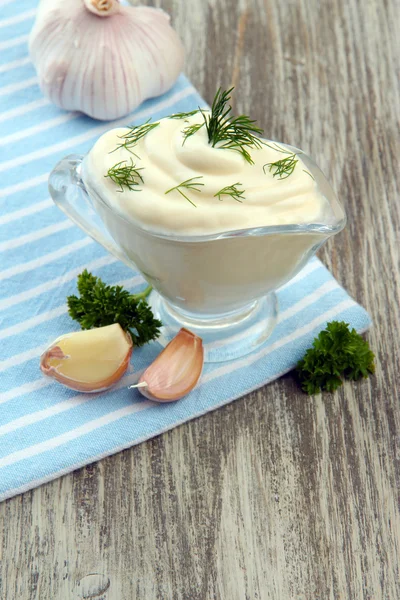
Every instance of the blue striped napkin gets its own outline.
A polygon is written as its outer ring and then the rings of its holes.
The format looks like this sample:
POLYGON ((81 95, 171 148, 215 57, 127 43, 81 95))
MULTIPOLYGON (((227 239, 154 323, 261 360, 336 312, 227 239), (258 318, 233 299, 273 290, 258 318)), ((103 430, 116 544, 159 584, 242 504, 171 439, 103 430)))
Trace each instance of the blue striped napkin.
MULTIPOLYGON (((27 37, 33 23, 35 1, 21 0, 2 4, 0 27, 0 374, 0 501, 8 498, 105 456, 131 446, 223 405, 269 382, 292 369, 318 332, 332 319, 343 319, 362 332, 371 324, 368 314, 350 298, 315 257, 295 279, 279 291, 280 313, 279 322, 267 345, 255 353, 233 362, 206 365, 200 386, 181 402, 165 405, 153 404, 126 387, 136 379, 132 369, 112 391, 94 396, 75 393, 43 378, 39 370, 39 357, 44 348, 61 334, 78 328, 68 316, 65 301, 67 295, 75 292, 76 277, 85 267, 111 284, 119 283, 136 293, 143 285, 142 279, 106 252, 69 221, 52 203, 47 190, 47 175, 56 162, 66 154, 74 152, 85 153, 95 141, 110 125, 58 109, 42 97, 27 51, 27 37)), ((133 114, 113 124, 139 122, 151 116, 156 119, 173 112, 190 110, 203 102, 188 80, 182 75, 174 88, 164 96, 145 103, 133 114)), ((144 368, 156 357, 161 347, 156 342, 134 352, 133 361, 135 372, 144 368)))

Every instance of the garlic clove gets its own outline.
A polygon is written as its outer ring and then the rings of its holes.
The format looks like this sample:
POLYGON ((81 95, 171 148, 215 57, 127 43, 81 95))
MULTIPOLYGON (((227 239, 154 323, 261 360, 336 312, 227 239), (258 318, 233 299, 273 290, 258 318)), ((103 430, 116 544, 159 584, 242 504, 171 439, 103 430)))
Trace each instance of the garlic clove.
POLYGON ((87 393, 103 391, 113 386, 124 374, 128 368, 133 348, 131 336, 123 330, 118 323, 104 327, 74 332, 62 336, 56 339, 42 355, 40 361, 40 368, 45 375, 74 390, 87 393))
POLYGON ((148 368, 144 372, 135 386, 146 398, 159 402, 169 402, 178 400, 190 392, 197 385, 202 372, 204 360, 204 352, 202 339, 183 327, 175 337, 148 368))
POLYGON ((114 0, 41 0, 29 41, 30 54, 37 71, 41 90, 53 103, 64 109, 82 112, 96 119, 105 120, 117 119, 130 113, 146 99, 161 95, 171 88, 182 69, 184 52, 182 44, 173 28, 169 25, 169 16, 161 10, 150 7, 133 7, 121 5, 114 0))

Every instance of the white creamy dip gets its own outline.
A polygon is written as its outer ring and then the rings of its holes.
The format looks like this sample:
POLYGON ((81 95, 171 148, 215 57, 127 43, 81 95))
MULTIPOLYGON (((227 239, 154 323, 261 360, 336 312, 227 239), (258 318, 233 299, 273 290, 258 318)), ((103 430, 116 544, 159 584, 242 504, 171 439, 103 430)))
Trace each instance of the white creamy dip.
POLYGON ((114 149, 125 140, 121 137, 130 130, 125 128, 111 130, 99 139, 84 161, 83 180, 94 206, 109 232, 125 255, 174 309, 209 319, 246 310, 255 301, 290 281, 329 236, 329 224, 337 222, 332 203, 334 195, 327 181, 316 167, 312 167, 318 186, 299 155, 293 172, 282 180, 265 166, 288 157, 278 149, 288 150, 281 144, 248 149, 255 164, 249 164, 242 155, 231 149, 214 148, 209 145, 205 126, 184 142, 183 129, 191 124, 201 123, 201 114, 187 119, 162 119, 159 125, 145 135, 129 152, 126 148, 114 149), (120 192, 117 184, 104 175, 118 163, 130 164, 132 160, 144 180, 131 191, 125 188, 120 192), (235 184, 244 194, 241 203, 228 195, 215 196, 221 189, 235 184), (182 188, 190 202, 177 191, 167 191, 192 178, 195 183, 202 183, 198 191, 182 188), (284 226, 275 232, 267 226, 284 226), (313 224, 317 227, 289 227, 313 224))
POLYGON ((156 233, 181 235, 185 236, 210 234, 233 230, 275 225, 318 223, 322 221, 329 206, 299 156, 295 156, 298 161, 292 173, 284 179, 274 176, 267 165, 288 157, 277 149, 263 144, 262 149, 248 148, 254 163, 250 165, 238 152, 228 149, 214 148, 209 145, 205 126, 184 141, 183 128, 203 121, 200 113, 187 119, 161 119, 159 125, 147 134, 131 149, 134 154, 123 148, 113 151, 122 142, 121 137, 129 131, 125 128, 114 129, 106 133, 95 143, 86 160, 86 176, 90 185, 97 190, 111 207, 143 228, 156 233), (110 168, 121 161, 126 161, 129 165, 132 159, 144 180, 137 188, 142 191, 131 191, 125 188, 120 193, 115 182, 105 176, 110 168), (201 183, 200 191, 181 188, 195 206, 175 190, 167 194, 168 190, 192 178, 195 184, 201 183), (239 183, 238 189, 244 192, 241 203, 228 195, 215 196, 221 189, 239 183))

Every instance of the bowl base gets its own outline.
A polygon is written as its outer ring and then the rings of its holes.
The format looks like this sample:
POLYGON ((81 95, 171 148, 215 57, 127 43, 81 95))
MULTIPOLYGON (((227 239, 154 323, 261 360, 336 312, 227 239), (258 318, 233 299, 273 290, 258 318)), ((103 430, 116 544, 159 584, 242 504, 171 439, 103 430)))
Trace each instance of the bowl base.
POLYGON ((205 362, 223 362, 239 358, 256 350, 266 342, 276 325, 278 312, 278 301, 275 293, 271 293, 264 297, 255 301, 241 310, 233 313, 216 316, 209 316, 189 313, 181 311, 164 300, 157 292, 153 291, 148 300, 154 314, 163 324, 158 341, 164 346, 171 341, 183 326, 202 338, 205 352, 205 362))

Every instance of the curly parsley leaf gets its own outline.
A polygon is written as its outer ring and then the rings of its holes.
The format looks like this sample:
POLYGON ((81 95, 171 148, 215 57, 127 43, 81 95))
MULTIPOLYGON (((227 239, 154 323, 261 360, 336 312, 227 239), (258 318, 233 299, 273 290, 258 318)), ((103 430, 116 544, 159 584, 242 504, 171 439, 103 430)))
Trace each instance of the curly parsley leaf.
POLYGON ((375 372, 374 355, 366 341, 354 329, 350 329, 348 324, 344 322, 332 321, 327 326, 314 340, 312 348, 308 349, 304 357, 298 363, 297 370, 303 390, 310 395, 325 391, 332 392, 342 385, 344 379, 357 380, 375 372))
POLYGON ((66 298, 70 316, 80 324, 83 329, 106 326, 118 322, 125 331, 129 331, 136 346, 141 346, 158 337, 160 328, 162 324, 153 314, 145 299, 151 290, 150 286, 142 293, 134 295, 119 286, 108 286, 99 278, 94 276, 85 269, 78 277, 77 286, 80 297, 73 295, 66 298))

